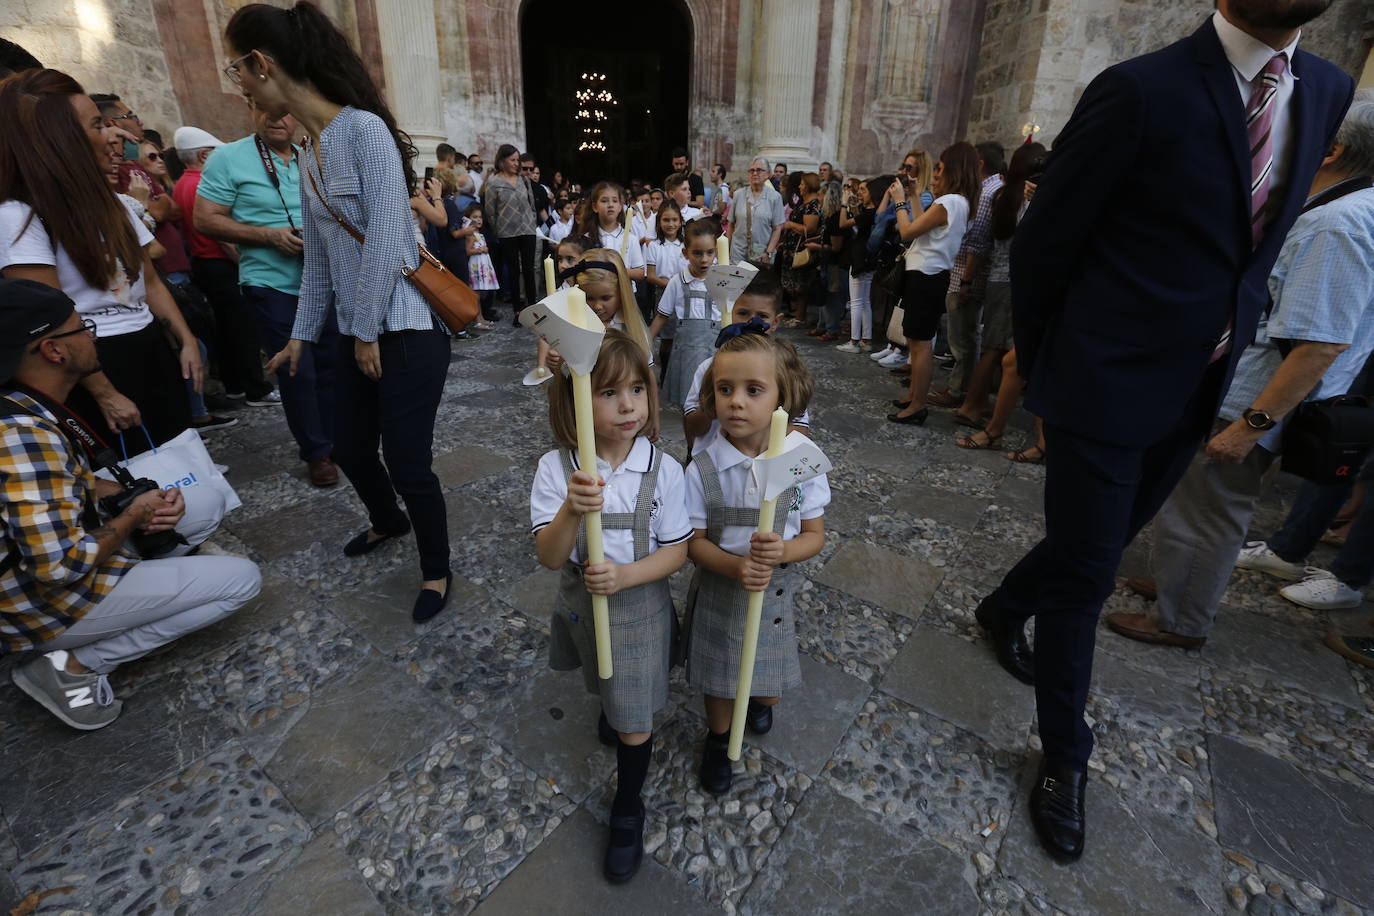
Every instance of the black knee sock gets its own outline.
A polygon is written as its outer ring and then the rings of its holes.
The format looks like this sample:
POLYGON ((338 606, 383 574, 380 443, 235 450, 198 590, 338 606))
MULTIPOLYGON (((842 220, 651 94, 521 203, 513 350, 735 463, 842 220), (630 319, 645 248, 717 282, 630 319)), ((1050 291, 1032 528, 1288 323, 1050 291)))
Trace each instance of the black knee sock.
POLYGON ((611 816, 636 816, 640 810, 640 794, 645 781, 651 757, 653 739, 652 735, 640 745, 626 745, 622 739, 617 745, 618 787, 612 807, 611 816))

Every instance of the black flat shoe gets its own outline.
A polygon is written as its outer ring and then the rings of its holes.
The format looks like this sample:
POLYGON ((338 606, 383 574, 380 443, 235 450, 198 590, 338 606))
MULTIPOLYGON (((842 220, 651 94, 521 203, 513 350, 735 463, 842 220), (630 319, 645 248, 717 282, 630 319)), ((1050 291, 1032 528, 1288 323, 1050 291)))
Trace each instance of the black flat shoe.
POLYGON ((728 792, 731 786, 733 774, 731 763, 728 757, 728 733, 717 736, 708 732, 704 745, 703 757, 699 773, 702 786, 708 793, 717 796, 728 792))
POLYGON ((452 593, 453 573, 449 572, 446 577, 446 588, 444 594, 440 595, 437 591, 426 588, 421 590, 415 601, 412 614, 412 618, 415 623, 424 623, 432 619, 445 609, 452 593))
POLYGON ((891 401, 891 405, 903 410, 910 405, 911 401, 909 400, 901 400, 895 399, 891 401))
POLYGON ((619 740, 619 736, 615 729, 610 725, 603 710, 600 714, 598 722, 598 737, 601 744, 609 747, 613 747, 617 745, 619 740))
POLYGON ((638 815, 614 816, 610 817, 610 836, 604 857, 603 874, 610 883, 617 884, 626 882, 633 878, 639 869, 643 856, 643 831, 645 820, 645 812, 641 801, 638 815))
POLYGON ((898 413, 892 413, 887 415, 887 420, 898 424, 923 426, 929 415, 929 408, 924 408, 914 413, 906 416, 903 416, 898 413))
POLYGON ((365 531, 352 539, 344 545, 343 552, 345 556, 352 557, 362 556, 369 553, 388 540, 405 535, 412 529, 408 520, 407 520, 404 528, 398 531, 381 533, 380 537, 374 540, 368 540, 368 531, 365 531))
POLYGON ((1035 681, 1033 652, 1026 637, 1024 623, 1018 625, 989 604, 988 599, 984 599, 975 611, 975 619, 983 629, 992 643, 999 664, 1015 678, 1028 685, 1034 686, 1035 681))
POLYGON ((1083 853, 1085 838, 1085 819, 1084 796, 1087 772, 1049 765, 1042 761, 1029 801, 1033 826, 1042 845, 1051 856, 1062 862, 1075 862, 1083 853))
POLYGON ((746 725, 750 732, 756 735, 762 735, 768 733, 773 725, 773 708, 751 699, 748 704, 746 716, 746 725))

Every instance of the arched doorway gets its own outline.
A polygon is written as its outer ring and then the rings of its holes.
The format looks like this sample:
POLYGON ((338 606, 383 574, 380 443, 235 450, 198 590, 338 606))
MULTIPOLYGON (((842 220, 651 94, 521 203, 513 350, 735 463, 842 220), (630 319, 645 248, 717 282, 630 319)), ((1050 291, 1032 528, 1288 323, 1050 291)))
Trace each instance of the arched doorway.
POLYGON ((520 31, 524 105, 528 149, 540 160, 546 184, 555 167, 585 187, 604 177, 622 181, 638 177, 657 185, 669 171, 671 148, 688 145, 688 112, 691 60, 695 48, 691 18, 682 2, 611 0, 596 4, 593 19, 572 19, 566 0, 529 0, 522 9, 520 31))

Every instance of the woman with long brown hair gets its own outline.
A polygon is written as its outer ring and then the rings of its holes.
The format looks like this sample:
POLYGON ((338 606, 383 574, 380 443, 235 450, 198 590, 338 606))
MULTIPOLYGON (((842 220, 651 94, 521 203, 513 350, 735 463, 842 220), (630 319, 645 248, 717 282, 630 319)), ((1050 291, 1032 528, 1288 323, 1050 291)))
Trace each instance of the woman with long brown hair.
MULTIPOLYGON (((70 397, 68 406, 92 425, 120 432, 142 425, 159 445, 185 430, 191 421, 182 379, 191 379, 199 391, 202 369, 198 345, 154 267, 147 250, 153 235, 110 186, 117 165, 111 149, 120 142, 79 83, 60 71, 32 69, 0 81, 0 151, 0 272, 6 277, 34 280, 64 290, 82 316, 95 322, 101 370, 86 377, 70 397), (168 335, 175 340, 178 352, 169 347, 168 335)), ((129 454, 145 451, 148 438, 139 433, 126 439, 129 454)))

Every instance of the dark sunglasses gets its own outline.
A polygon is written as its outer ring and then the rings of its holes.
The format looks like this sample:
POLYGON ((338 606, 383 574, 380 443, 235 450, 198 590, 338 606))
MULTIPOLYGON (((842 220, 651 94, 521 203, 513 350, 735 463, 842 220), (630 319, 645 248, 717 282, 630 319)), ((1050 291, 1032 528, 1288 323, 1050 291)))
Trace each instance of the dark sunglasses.
POLYGON ((151 161, 159 161, 163 159, 162 154, 155 152, 151 152, 146 155, 147 159, 151 161))
POLYGON ((86 333, 95 338, 97 325, 91 318, 82 319, 82 326, 76 329, 49 335, 39 339, 29 351, 30 354, 38 354, 42 340, 53 340, 82 333, 86 333))
POLYGON ((535 167, 533 166, 521 166, 521 171, 526 172, 532 172, 535 167))

